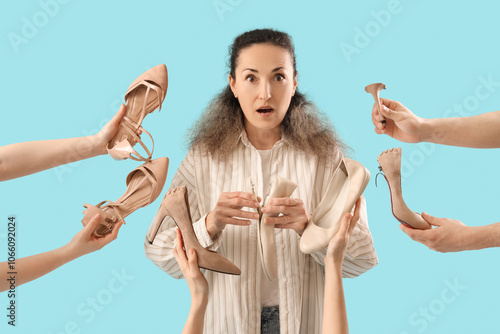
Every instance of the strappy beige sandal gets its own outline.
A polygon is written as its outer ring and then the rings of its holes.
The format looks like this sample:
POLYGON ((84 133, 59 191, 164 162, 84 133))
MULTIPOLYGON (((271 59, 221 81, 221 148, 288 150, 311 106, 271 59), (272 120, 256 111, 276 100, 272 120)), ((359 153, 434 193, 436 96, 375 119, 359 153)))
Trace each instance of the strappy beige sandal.
POLYGON ((136 168, 128 175, 126 180, 127 188, 126 192, 118 199, 114 202, 108 201, 103 201, 95 206, 88 204, 84 204, 85 210, 83 211, 84 215, 82 222, 85 226, 98 212, 101 216, 101 220, 94 232, 94 236, 101 237, 107 235, 112 231, 116 223, 120 220, 124 222, 124 218, 131 214, 139 208, 144 207, 150 204, 158 197, 162 190, 165 183, 167 174, 169 160, 165 156, 148 162, 136 168))
POLYGON ((154 148, 154 142, 152 137, 149 132, 142 128, 141 124, 146 115, 161 107, 163 101, 165 97, 168 85, 168 74, 166 65, 162 64, 154 67, 140 75, 130 86, 127 91, 125 96, 125 100, 127 108, 126 113, 123 117, 116 135, 107 145, 108 153, 116 160, 121 160, 129 158, 138 161, 150 161, 153 154, 154 148), (153 144, 151 152, 137 134, 138 130, 144 132, 150 137, 153 144), (147 154, 147 158, 143 157, 133 149, 136 141, 143 147, 147 154))

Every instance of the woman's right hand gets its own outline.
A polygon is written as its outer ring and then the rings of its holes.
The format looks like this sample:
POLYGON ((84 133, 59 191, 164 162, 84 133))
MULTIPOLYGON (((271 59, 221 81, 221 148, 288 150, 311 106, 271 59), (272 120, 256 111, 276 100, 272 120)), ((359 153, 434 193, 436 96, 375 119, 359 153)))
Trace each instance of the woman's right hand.
POLYGON ((414 114, 400 102, 388 99, 381 98, 381 114, 386 118, 386 125, 382 124, 380 120, 378 103, 375 103, 372 110, 372 121, 375 126, 375 132, 378 134, 386 134, 400 141, 410 143, 417 143, 422 141, 422 125, 424 120, 414 114))
POLYGON ((251 224, 250 219, 258 219, 260 215, 256 212, 243 211, 242 208, 247 207, 255 209, 259 207, 260 198, 251 193, 243 192, 225 192, 221 194, 215 207, 206 217, 206 223, 207 231, 212 239, 215 235, 223 230, 227 224, 247 226, 251 224))

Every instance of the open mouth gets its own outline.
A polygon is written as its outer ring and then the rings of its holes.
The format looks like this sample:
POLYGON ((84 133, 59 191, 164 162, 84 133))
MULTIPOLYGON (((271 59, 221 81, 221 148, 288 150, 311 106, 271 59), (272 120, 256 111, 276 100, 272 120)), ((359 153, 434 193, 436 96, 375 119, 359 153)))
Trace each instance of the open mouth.
POLYGON ((274 109, 270 107, 265 107, 257 109, 257 113, 258 112, 262 114, 270 113, 274 111, 274 109))

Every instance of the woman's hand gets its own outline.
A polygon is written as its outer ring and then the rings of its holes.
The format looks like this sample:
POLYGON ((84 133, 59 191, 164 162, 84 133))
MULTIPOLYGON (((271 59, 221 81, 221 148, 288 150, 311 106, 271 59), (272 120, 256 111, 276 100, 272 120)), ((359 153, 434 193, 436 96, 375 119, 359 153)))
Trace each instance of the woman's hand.
POLYGON ((243 192, 225 192, 220 195, 217 203, 214 209, 206 216, 206 223, 207 231, 212 239, 215 235, 223 230, 227 224, 246 226, 250 225, 251 223, 250 219, 259 219, 259 214, 255 212, 250 212, 242 210, 243 207, 258 208, 260 199, 251 193, 243 192))
POLYGON ((301 199, 291 198, 272 198, 262 210, 263 213, 272 214, 282 214, 282 216, 276 217, 267 217, 264 222, 266 224, 275 224, 275 228, 282 228, 293 229, 301 236, 311 216, 307 211, 301 199))
POLYGON ((361 197, 356 202, 354 212, 352 215, 349 213, 345 214, 341 222, 340 227, 338 231, 331 240, 328 246, 324 261, 325 261, 325 266, 328 266, 332 264, 337 265, 339 269, 342 267, 342 263, 345 256, 347 245, 350 238, 353 230, 359 220, 361 204, 361 197))
MULTIPOLYGON (((118 131, 121 121, 126 112, 126 105, 121 104, 119 111, 115 114, 111 120, 96 134, 92 136, 93 143, 97 147, 99 154, 107 154, 107 144, 111 141, 118 131)), ((138 129, 135 133, 139 136, 143 133, 138 129)), ((134 145, 138 142, 135 138, 131 144, 134 145)))
POLYGON ((197 262, 197 255, 194 249, 187 250, 187 257, 184 251, 184 245, 181 233, 179 229, 177 229, 177 243, 173 251, 174 256, 188 284, 190 291, 193 304, 194 303, 207 303, 209 290, 208 283, 206 279, 199 269, 197 262))
POLYGON ((375 103, 372 110, 372 121, 375 126, 375 132, 378 134, 386 134, 400 141, 410 143, 417 143, 422 141, 422 127, 423 119, 414 114, 400 102, 382 98, 380 99, 382 110, 381 108, 381 113, 386 119, 385 127, 380 121, 378 103, 375 103))
POLYGON ((96 214, 85 226, 81 231, 77 233, 67 245, 68 249, 72 253, 77 257, 93 252, 100 249, 111 242, 117 238, 117 235, 122 223, 121 221, 116 224, 113 229, 111 233, 103 237, 96 237, 93 233, 97 226, 100 220, 100 214, 96 214))

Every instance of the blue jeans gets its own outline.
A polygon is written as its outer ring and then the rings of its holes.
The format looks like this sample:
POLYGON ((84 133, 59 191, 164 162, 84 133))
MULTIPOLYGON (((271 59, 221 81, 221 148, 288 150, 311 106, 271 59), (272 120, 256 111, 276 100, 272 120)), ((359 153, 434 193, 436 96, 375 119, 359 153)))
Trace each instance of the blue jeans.
POLYGON ((261 334, 280 334, 279 313, 279 306, 273 306, 271 307, 263 307, 261 315, 261 334))

